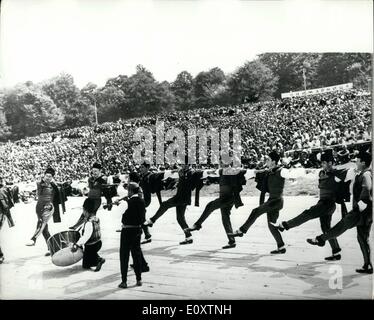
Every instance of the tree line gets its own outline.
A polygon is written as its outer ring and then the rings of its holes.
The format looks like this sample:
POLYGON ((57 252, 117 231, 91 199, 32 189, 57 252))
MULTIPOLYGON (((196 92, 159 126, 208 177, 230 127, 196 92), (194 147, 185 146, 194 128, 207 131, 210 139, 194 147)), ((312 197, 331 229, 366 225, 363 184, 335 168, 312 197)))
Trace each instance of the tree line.
POLYGON ((265 53, 245 63, 230 74, 226 74, 218 67, 198 73, 194 78, 188 71, 181 71, 173 82, 158 82, 151 72, 141 65, 137 65, 134 75, 119 75, 108 80, 104 86, 100 87, 93 83, 89 83, 80 89, 74 84, 74 77, 64 72, 55 77, 39 83, 28 82, 19 84, 14 87, 0 90, 0 141, 12 140, 47 132, 87 125, 95 124, 95 104, 97 108, 99 122, 111 121, 180 110, 187 110, 205 107, 234 105, 249 102, 258 102, 280 97, 283 92, 303 90, 305 84, 307 88, 315 88, 351 82, 358 88, 368 89, 372 70, 372 55, 367 53, 265 53))

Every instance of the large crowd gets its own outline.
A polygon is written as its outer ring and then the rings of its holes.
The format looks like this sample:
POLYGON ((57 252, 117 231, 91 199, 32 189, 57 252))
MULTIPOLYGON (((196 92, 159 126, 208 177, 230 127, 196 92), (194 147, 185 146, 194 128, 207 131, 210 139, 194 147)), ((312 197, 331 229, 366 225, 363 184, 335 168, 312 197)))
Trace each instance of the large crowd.
POLYGON ((156 121, 164 121, 166 130, 172 126, 187 131, 192 125, 196 128, 241 129, 242 161, 244 167, 251 168, 260 167, 266 154, 273 149, 277 149, 283 156, 285 165, 292 166, 319 167, 318 151, 322 148, 333 148, 337 162, 344 163, 350 160, 360 145, 371 140, 371 95, 353 90, 296 98, 244 104, 235 106, 192 109, 187 111, 178 111, 144 117, 123 120, 92 126, 87 126, 39 135, 0 145, 0 176, 13 182, 26 181, 34 181, 46 167, 51 166, 56 169, 56 176, 59 181, 78 180, 88 177, 91 163, 98 160, 103 164, 106 174, 111 175, 127 172, 134 165, 132 157, 134 143, 132 139, 136 128, 145 127, 155 131, 156 121))

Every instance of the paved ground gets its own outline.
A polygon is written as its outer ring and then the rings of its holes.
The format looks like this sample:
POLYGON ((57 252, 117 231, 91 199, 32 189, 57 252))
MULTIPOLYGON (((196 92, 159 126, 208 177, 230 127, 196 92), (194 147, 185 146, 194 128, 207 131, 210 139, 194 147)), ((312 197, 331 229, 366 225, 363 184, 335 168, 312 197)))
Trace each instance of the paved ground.
MULTIPOLYGON (((178 242, 183 239, 183 234, 177 223, 173 209, 166 213, 151 230, 154 239, 152 243, 143 246, 144 254, 151 268, 151 272, 143 274, 143 287, 133 287, 135 280, 133 272, 129 272, 129 289, 123 290, 116 288, 120 282, 119 263, 119 234, 114 231, 120 227, 121 208, 117 207, 111 212, 100 210, 98 214, 102 224, 103 246, 101 254, 107 261, 100 272, 82 270, 80 263, 67 267, 58 267, 52 264, 50 257, 43 257, 47 247, 41 236, 35 247, 26 247, 25 244, 33 233, 36 222, 36 216, 34 212, 35 203, 18 205, 13 210, 16 226, 10 230, 6 223, 0 234, 1 245, 6 256, 4 264, 0 265, 0 298, 5 299, 342 299, 371 299, 373 290, 373 276, 359 275, 354 270, 362 265, 362 258, 356 238, 356 230, 350 230, 339 239, 343 252, 342 260, 335 263, 326 263, 323 258, 331 253, 328 244, 323 248, 313 247, 306 243, 305 239, 319 234, 320 228, 318 220, 311 221, 284 234, 284 239, 288 246, 286 255, 273 256, 268 253, 276 246, 267 228, 266 217, 260 217, 246 236, 238 239, 236 248, 222 251, 221 246, 227 243, 219 212, 214 213, 206 222, 201 231, 194 233, 194 244, 186 246, 179 246, 178 242)), ((285 197, 285 207, 281 213, 281 219, 290 218, 316 202, 316 198, 308 196, 285 197)), ((63 222, 59 224, 50 223, 51 234, 65 230, 77 219, 81 212, 82 198, 70 198, 68 202, 68 213, 63 216, 63 222)), ((233 227, 237 228, 243 223, 251 209, 257 204, 258 198, 248 197, 243 199, 245 206, 238 210, 234 209, 232 215, 233 227)), ((204 197, 199 208, 190 206, 186 214, 188 223, 193 223, 211 198, 204 197)), ((155 211, 157 203, 153 198, 153 206, 148 211, 148 216, 155 211)), ((334 216, 334 224, 340 217, 339 209, 334 216)))

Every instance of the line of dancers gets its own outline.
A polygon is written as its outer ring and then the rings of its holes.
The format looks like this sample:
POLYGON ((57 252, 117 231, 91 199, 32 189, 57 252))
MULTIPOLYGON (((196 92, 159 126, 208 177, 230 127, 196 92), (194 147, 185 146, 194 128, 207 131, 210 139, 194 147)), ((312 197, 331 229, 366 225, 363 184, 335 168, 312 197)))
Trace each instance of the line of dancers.
MULTIPOLYGON (((318 203, 290 220, 278 222, 279 214, 284 204, 283 194, 286 179, 293 180, 305 175, 305 170, 287 169, 280 165, 280 155, 273 150, 267 157, 266 170, 247 170, 222 163, 219 170, 194 170, 188 165, 181 165, 175 172, 150 172, 150 163, 146 161, 141 164, 138 172, 132 172, 129 177, 127 196, 119 199, 115 203, 125 200, 127 207, 122 217, 120 248, 120 254, 122 281, 119 287, 127 288, 127 271, 130 251, 133 257, 133 267, 136 275, 137 285, 141 285, 141 274, 150 270, 139 245, 152 242, 152 236, 149 230, 168 210, 175 207, 177 221, 184 234, 185 238, 179 245, 193 244, 192 233, 201 229, 206 219, 216 210, 220 209, 223 226, 229 242, 221 248, 225 249, 236 248, 236 238, 244 236, 259 217, 266 213, 269 230, 275 240, 277 247, 271 254, 286 254, 286 247, 281 233, 299 226, 312 219, 320 218, 322 234, 313 239, 306 239, 310 245, 324 246, 327 240, 332 248, 332 255, 324 258, 329 261, 340 260, 342 251, 337 240, 340 235, 350 228, 357 227, 357 237, 364 259, 364 266, 356 271, 360 273, 372 274, 373 270, 370 258, 369 233, 372 222, 372 189, 371 154, 362 151, 357 157, 356 170, 338 169, 334 166, 334 160, 331 152, 326 152, 321 155, 322 169, 319 173, 318 186, 320 193, 318 203), (261 193, 259 206, 252 210, 244 223, 237 230, 233 230, 230 217, 232 208, 243 206, 240 195, 247 180, 255 178, 261 193), (187 206, 191 205, 192 191, 195 191, 195 205, 199 202, 199 191, 208 179, 217 179, 219 184, 219 196, 207 204, 198 220, 190 228, 186 221, 185 214, 187 206), (165 180, 177 178, 176 194, 166 201, 162 200, 161 193, 165 180), (347 213, 341 197, 345 192, 353 180, 353 209, 347 213), (149 219, 145 219, 146 211, 152 201, 152 194, 156 194, 161 206, 149 219), (341 203, 344 214, 341 221, 331 228, 332 215, 336 209, 336 203, 341 203), (146 238, 141 243, 142 230, 146 238), (265 202, 266 192, 269 196, 265 202)), ((103 175, 101 164, 95 163, 92 168, 92 175, 89 179, 89 192, 83 206, 83 214, 70 229, 82 231, 82 238, 72 246, 72 251, 84 246, 83 267, 87 269, 93 267, 98 272, 106 260, 98 255, 101 245, 100 221, 96 218, 96 214, 101 205, 101 199, 108 184, 107 178, 103 175)), ((36 205, 37 223, 36 230, 27 245, 34 246, 41 233, 47 242, 49 237, 48 222, 52 215, 54 222, 60 222, 60 205, 64 213, 66 198, 53 180, 55 173, 52 168, 47 168, 43 178, 37 185, 38 200, 36 205)), ((2 225, 5 218, 9 218, 9 208, 4 187, 0 178, 0 224, 2 225)), ((0 247, 0 263, 5 259, 0 247)))

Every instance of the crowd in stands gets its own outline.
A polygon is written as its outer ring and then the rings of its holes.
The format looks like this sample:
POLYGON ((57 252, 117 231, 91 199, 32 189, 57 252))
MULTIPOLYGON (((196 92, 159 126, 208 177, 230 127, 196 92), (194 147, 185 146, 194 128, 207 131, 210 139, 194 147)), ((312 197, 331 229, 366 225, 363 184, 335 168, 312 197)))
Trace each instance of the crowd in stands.
POLYGON ((70 129, 51 133, 47 133, 0 145, 0 176, 12 181, 34 181, 47 166, 55 167, 59 181, 78 180, 85 179, 89 174, 90 165, 95 161, 101 161, 108 175, 127 172, 133 164, 132 156, 134 143, 132 139, 136 128, 145 127, 155 131, 156 121, 164 121, 166 130, 173 126, 186 132, 192 125, 197 128, 210 129, 241 129, 242 161, 245 168, 259 168, 264 161, 264 157, 271 149, 276 149, 282 154, 285 165, 292 166, 319 167, 318 152, 323 148, 333 148, 337 163, 345 163, 354 157, 355 152, 359 147, 372 139, 371 114, 371 96, 351 90, 311 96, 244 104, 236 106, 204 108, 172 112, 150 116, 70 129))

